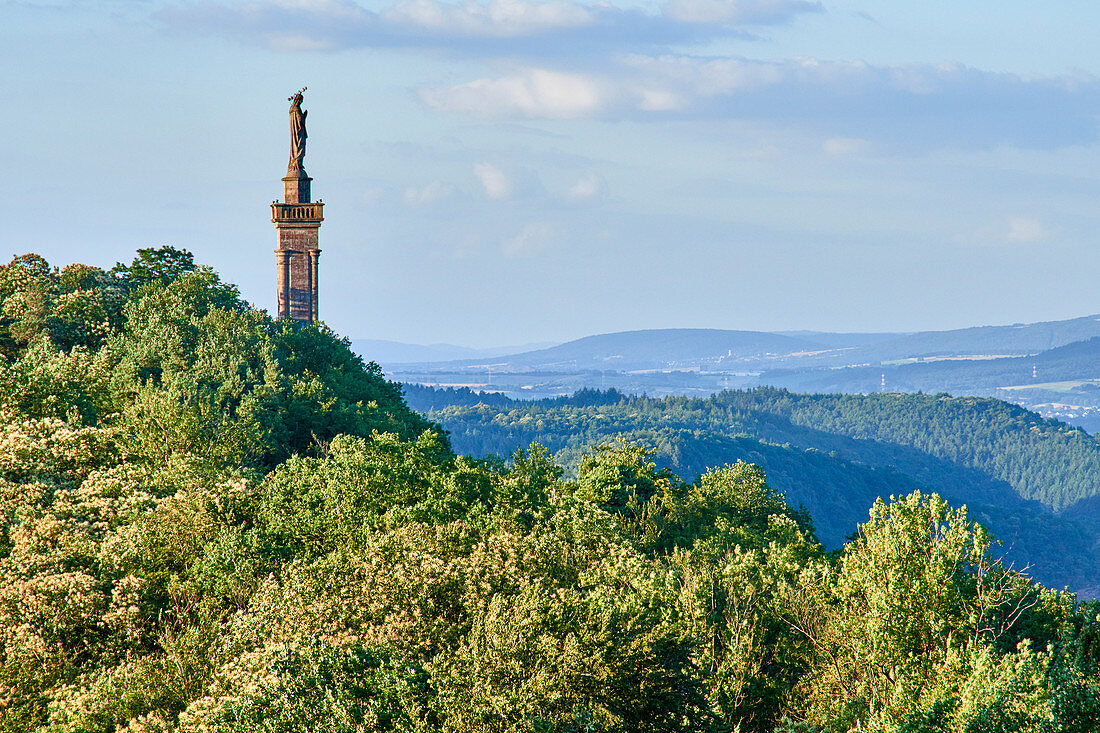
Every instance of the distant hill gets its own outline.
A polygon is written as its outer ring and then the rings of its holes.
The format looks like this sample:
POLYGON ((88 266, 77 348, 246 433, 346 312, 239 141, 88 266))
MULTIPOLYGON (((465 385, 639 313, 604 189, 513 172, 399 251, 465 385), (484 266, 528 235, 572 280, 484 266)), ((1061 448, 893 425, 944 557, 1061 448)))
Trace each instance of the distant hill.
POLYGON ((906 359, 969 356, 1016 356, 1033 355, 1070 344, 1100 336, 1100 315, 1092 315, 1067 320, 998 326, 985 326, 943 331, 931 331, 906 334, 836 334, 805 332, 795 332, 790 334, 831 347, 834 351, 774 362, 774 364, 789 368, 820 366, 874 365, 906 359))
POLYGON ((769 355, 784 355, 804 351, 820 351, 823 345, 810 340, 766 332, 707 329, 654 329, 594 335, 549 348, 501 356, 495 362, 511 369, 537 368, 542 369, 576 370, 611 369, 623 371, 645 369, 690 368, 705 364, 716 369, 728 361, 731 366, 738 360, 769 355))
POLYGON ((867 347, 866 353, 875 355, 876 360, 884 360, 922 356, 938 356, 969 354, 996 354, 1013 355, 1034 354, 1078 341, 1100 336, 1100 315, 1092 315, 1067 320, 1002 326, 984 326, 945 331, 934 331, 914 333, 867 347))
POLYGON ((387 340, 367 339, 351 339, 351 349, 368 361, 374 361, 381 365, 409 363, 430 363, 479 358, 492 357, 551 346, 553 343, 535 343, 479 349, 442 343, 426 345, 411 344, 387 340))
POLYGON ((999 388, 1062 381, 1100 378, 1100 336, 1059 346, 1036 355, 976 360, 947 360, 836 369, 792 370, 776 370, 763 373, 759 378, 761 383, 803 391, 820 392, 861 393, 879 390, 884 374, 888 391, 923 392, 948 392, 954 394, 990 394, 999 388))
POLYGON ((524 351, 485 350, 475 353, 454 346, 411 347, 401 352, 383 342, 353 342, 353 347, 365 354, 370 348, 390 350, 376 362, 405 365, 433 363, 435 368, 456 370, 484 368, 490 358, 494 369, 501 372, 535 370, 567 372, 595 371, 684 370, 696 369, 730 373, 778 369, 831 368, 855 365, 872 365, 911 358, 983 355, 1009 356, 1034 354, 1100 335, 1100 314, 1061 321, 911 333, 832 333, 801 331, 779 333, 756 331, 687 328, 642 330, 593 335, 555 346, 524 351))
POLYGON ((898 339, 912 334, 904 333, 843 333, 808 331, 781 331, 776 334, 804 339, 828 348, 848 348, 860 346, 866 346, 898 339))
POLYGON ((1039 580, 1080 590, 1096 586, 1095 568, 1100 565, 1100 440, 999 400, 918 395, 799 395, 775 389, 724 392, 707 399, 630 397, 614 392, 586 390, 571 397, 529 402, 491 395, 482 400, 468 390, 439 390, 408 386, 408 403, 448 429, 456 451, 476 455, 507 454, 536 440, 550 448, 565 465, 576 467, 586 447, 622 436, 641 441, 657 449, 657 461, 688 477, 714 466, 742 459, 763 466, 770 484, 786 493, 791 504, 807 506, 826 545, 837 547, 861 520, 875 498, 906 494, 915 488, 935 491, 957 504, 964 504, 1004 542, 1007 556, 1020 567, 1030 564, 1039 580))
POLYGON ((805 331, 778 333, 708 329, 669 329, 633 331, 592 336, 551 347, 509 354, 487 354, 461 360, 425 361, 414 352, 380 357, 378 348, 359 350, 382 364, 390 378, 409 384, 464 387, 483 392, 499 392, 514 398, 535 399, 568 396, 581 389, 615 389, 626 394, 707 396, 726 389, 772 386, 813 393, 925 392, 997 397, 1094 432, 1100 432, 1100 316, 1092 315, 1069 320, 917 333, 829 333, 805 331), (421 358, 420 363, 398 362, 399 358, 421 358))

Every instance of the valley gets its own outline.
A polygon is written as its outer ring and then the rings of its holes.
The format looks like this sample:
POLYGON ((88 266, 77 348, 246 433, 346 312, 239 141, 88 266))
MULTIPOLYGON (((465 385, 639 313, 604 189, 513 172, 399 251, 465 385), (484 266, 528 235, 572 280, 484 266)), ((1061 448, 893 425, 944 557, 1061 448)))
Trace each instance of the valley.
POLYGON ((658 397, 680 395, 704 397, 723 390, 772 385, 806 393, 831 393, 924 392, 995 397, 1094 432, 1100 424, 1100 316, 1087 316, 1068 320, 904 334, 727 331, 708 329, 663 329, 595 335, 544 349, 475 358, 426 361, 380 361, 388 376, 403 383, 443 388, 464 387, 481 392, 496 392, 518 399, 538 399, 569 395, 583 388, 612 389, 628 394, 658 397))

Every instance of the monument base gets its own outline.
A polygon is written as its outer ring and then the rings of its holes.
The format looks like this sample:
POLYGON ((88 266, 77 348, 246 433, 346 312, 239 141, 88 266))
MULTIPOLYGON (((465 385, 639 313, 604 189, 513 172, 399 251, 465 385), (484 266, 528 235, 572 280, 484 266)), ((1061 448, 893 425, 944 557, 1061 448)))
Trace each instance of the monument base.
POLYGON ((277 315, 281 318, 290 318, 307 322, 318 321, 318 292, 319 228, 323 220, 323 203, 289 203, 273 202, 272 207, 272 220, 277 232, 277 247, 275 251, 277 263, 277 315))
POLYGON ((306 174, 304 170, 288 171, 288 175, 282 179, 284 183, 284 201, 287 203, 309 203, 311 200, 311 183, 312 179, 306 174))

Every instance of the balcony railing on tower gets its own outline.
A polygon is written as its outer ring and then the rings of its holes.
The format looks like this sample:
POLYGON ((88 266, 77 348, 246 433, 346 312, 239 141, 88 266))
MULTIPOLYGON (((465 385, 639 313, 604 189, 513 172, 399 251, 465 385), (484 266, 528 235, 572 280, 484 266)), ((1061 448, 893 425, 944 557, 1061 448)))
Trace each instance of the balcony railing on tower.
POLYGON ((272 202, 272 221, 323 221, 323 202, 298 204, 300 203, 288 203, 272 202))

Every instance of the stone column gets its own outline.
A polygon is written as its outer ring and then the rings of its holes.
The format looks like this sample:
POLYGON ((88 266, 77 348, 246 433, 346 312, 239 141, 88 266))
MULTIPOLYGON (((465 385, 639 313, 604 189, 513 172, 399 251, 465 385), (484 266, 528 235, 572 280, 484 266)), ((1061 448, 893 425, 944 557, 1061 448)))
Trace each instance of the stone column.
POLYGON ((276 250, 277 268, 278 276, 277 291, 277 318, 284 318, 291 316, 290 310, 291 306, 290 299, 290 253, 285 250, 276 250))
POLYGON ((311 320, 316 323, 319 319, 319 312, 318 301, 319 289, 318 285, 319 257, 321 251, 318 249, 309 249, 310 263, 311 303, 311 320))

